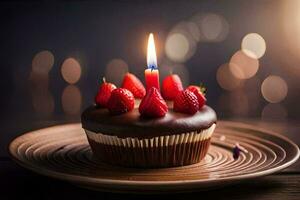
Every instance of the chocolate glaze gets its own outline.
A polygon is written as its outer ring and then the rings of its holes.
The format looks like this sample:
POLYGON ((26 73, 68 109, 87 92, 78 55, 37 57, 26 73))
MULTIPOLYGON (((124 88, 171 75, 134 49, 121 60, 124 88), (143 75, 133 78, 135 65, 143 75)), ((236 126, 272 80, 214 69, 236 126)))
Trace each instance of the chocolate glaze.
POLYGON ((102 108, 98 108, 95 106, 90 106, 83 112, 81 117, 82 127, 85 129, 98 133, 117 136, 121 138, 131 137, 144 138, 149 138, 159 136, 167 135, 184 133, 194 131, 198 131, 209 128, 213 123, 216 123, 217 119, 216 114, 213 109, 208 106, 203 106, 203 108, 195 114, 191 115, 175 112, 170 108, 165 117, 159 118, 150 119, 141 117, 139 112, 137 108, 130 112, 120 115, 113 116, 109 114, 109 110, 102 108))

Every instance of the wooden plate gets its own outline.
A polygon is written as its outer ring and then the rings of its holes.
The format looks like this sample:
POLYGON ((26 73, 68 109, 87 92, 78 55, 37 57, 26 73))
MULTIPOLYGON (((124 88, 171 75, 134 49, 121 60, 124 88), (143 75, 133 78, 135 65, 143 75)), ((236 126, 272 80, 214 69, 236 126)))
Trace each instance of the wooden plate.
POLYGON ((90 189, 120 192, 156 193, 167 192, 186 192, 196 190, 205 190, 239 182, 243 180, 270 174, 286 168, 295 162, 299 156, 299 148, 292 142, 288 139, 278 134, 240 123, 228 122, 218 122, 217 128, 213 136, 212 144, 207 155, 203 161, 197 164, 181 167, 157 169, 143 169, 123 168, 104 164, 94 159, 81 124, 74 124, 55 126, 27 133, 19 137, 12 141, 9 147, 10 154, 15 161, 24 167, 40 174, 63 180, 65 180, 90 189), (247 153, 242 153, 236 161, 232 157, 232 149, 236 142, 246 149, 247 153))

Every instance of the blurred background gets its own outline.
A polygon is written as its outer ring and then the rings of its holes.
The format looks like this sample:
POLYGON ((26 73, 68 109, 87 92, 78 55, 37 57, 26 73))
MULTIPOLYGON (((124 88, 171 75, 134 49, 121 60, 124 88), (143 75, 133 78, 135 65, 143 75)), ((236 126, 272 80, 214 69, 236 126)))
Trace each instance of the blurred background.
POLYGON ((152 0, 143 1, 131 0, 112 0, 108 1, 12 1, 0 3, 1 28, 0 35, 1 45, 0 54, 1 58, 0 79, 1 96, 0 101, 1 112, 0 157, 7 155, 6 147, 10 140, 26 131, 51 125, 79 121, 82 110, 92 103, 100 82, 103 77, 119 86, 123 76, 128 70, 144 81, 143 73, 146 68, 146 54, 148 34, 154 32, 161 81, 171 71, 180 75, 185 86, 203 83, 207 88, 208 104, 216 110, 220 119, 253 119, 265 121, 295 121, 299 119, 300 109, 298 105, 300 97, 300 0, 275 1, 269 0, 236 1, 198 0, 185 1, 175 0, 156 1, 152 0))

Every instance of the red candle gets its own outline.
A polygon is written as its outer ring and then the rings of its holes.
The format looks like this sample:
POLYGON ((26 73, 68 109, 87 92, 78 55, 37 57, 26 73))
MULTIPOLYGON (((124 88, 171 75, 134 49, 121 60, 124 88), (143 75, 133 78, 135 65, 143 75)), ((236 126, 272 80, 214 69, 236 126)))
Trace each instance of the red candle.
POLYGON ((158 89, 158 90, 160 89, 159 80, 159 70, 157 69, 146 69, 145 72, 146 88, 147 92, 151 87, 154 87, 158 89))
POLYGON ((147 63, 148 69, 145 70, 145 74, 146 88, 147 92, 151 87, 154 87, 160 90, 159 79, 159 71, 157 67, 157 62, 155 46, 153 34, 151 33, 150 33, 148 41, 147 56, 147 63))

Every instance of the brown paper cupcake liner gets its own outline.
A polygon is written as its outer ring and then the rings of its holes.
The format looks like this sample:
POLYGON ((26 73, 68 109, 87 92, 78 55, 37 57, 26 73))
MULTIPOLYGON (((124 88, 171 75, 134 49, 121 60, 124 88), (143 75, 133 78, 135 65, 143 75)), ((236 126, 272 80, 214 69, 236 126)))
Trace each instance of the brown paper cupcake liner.
POLYGON ((96 157, 102 161, 110 164, 129 167, 141 167, 145 168, 164 167, 173 167, 193 164, 201 161, 205 156, 208 150, 211 136, 215 128, 216 124, 213 124, 212 126, 205 130, 186 133, 141 139, 135 138, 120 138, 116 136, 111 136, 92 132, 88 130, 85 130, 92 150, 96 157))

